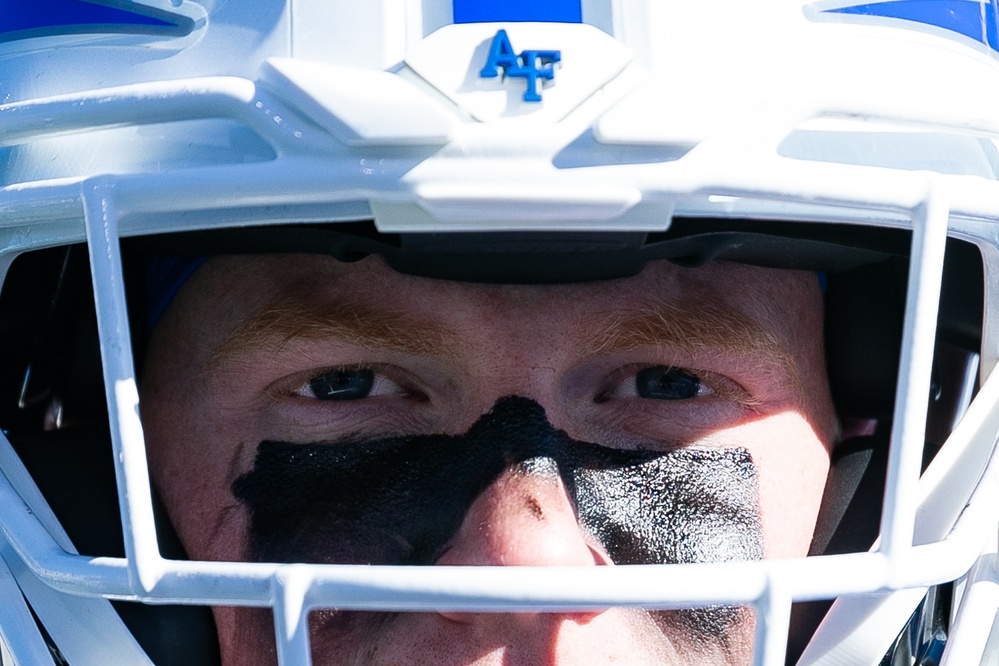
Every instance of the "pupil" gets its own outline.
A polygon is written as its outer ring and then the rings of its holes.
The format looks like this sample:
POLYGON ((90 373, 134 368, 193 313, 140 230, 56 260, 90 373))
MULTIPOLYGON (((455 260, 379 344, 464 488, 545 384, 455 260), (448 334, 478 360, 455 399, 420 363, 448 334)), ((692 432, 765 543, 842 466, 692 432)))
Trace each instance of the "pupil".
POLYGON ((368 369, 352 369, 348 370, 335 370, 321 375, 310 380, 310 388, 317 399, 334 401, 362 399, 368 395, 373 385, 374 373, 368 369))
POLYGON ((698 378, 680 369, 661 366, 642 369, 635 377, 637 393, 639 397, 664 400, 680 400, 693 398, 698 395, 701 384, 698 378))

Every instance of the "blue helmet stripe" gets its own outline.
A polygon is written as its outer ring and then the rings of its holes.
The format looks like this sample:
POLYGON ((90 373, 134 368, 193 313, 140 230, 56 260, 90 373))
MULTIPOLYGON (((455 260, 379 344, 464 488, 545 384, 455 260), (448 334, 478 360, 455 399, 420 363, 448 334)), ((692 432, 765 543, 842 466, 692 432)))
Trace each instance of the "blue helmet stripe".
POLYGON ((32 0, 7 3, 0 15, 0 42, 31 37, 66 34, 122 32, 185 34, 193 30, 193 22, 186 17, 174 15, 164 11, 120 0, 32 0))
POLYGON ((995 51, 999 51, 999 30, 996 0, 895 0, 824 10, 828 13, 862 15, 901 19, 934 26, 957 33, 981 43, 995 51))
POLYGON ((581 0, 546 0, 542 2, 535 0, 453 0, 453 23, 510 22, 526 22, 530 21, 547 22, 582 23, 581 0))

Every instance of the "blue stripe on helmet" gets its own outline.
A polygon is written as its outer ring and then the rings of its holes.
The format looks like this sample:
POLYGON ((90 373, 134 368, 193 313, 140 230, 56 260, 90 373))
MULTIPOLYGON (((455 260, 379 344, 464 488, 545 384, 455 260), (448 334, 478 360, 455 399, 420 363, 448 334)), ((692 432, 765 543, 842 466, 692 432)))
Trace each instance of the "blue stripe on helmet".
POLYGON ((453 0, 453 23, 510 22, 526 22, 530 21, 545 22, 582 23, 581 0, 546 0, 542 2, 535 0, 453 0))
POLYGON ((0 15, 0 42, 32 37, 84 33, 156 32, 187 34, 193 27, 193 22, 187 17, 175 15, 158 9, 120 0, 25 0, 5 3, 0 15))
POLYGON ((834 13, 873 16, 906 20, 933 26, 957 33, 981 43, 993 50, 999 52, 999 29, 997 7, 997 0, 895 0, 829 9, 825 13, 834 13))

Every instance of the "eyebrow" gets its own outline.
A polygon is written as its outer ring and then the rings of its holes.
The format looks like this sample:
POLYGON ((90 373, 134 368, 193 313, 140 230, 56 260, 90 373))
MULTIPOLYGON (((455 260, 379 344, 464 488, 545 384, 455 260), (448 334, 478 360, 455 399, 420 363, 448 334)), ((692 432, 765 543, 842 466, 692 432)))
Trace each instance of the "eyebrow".
POLYGON ((781 371, 792 381, 800 385, 797 361, 776 336, 751 318, 735 310, 710 303, 683 301, 678 303, 658 303, 641 308, 598 313, 588 317, 585 326, 593 331, 585 340, 586 348, 592 353, 606 353, 625 352, 650 347, 666 347, 690 354, 719 353, 739 357, 762 368, 771 367, 781 371))
MULTIPOLYGON (((276 352, 293 340, 315 341, 332 339, 366 349, 391 350, 416 355, 453 356, 458 346, 457 334, 435 319, 414 319, 411 314, 382 309, 347 299, 319 302, 310 298, 288 296, 268 304, 226 338, 211 355, 208 366, 217 368, 247 352, 276 352)), ((800 381, 797 362, 776 337, 751 318, 735 310, 710 303, 684 301, 648 304, 640 308, 607 311, 586 316, 582 328, 591 332, 582 339, 582 348, 589 354, 611 354, 651 347, 670 348, 690 355, 709 353, 730 354, 762 368, 774 368, 795 383, 800 394, 800 381)))
POLYGON ((333 340, 367 349, 391 350, 418 355, 450 356, 455 347, 456 337, 453 332, 436 321, 415 319, 411 315, 367 306, 347 299, 321 302, 305 297, 286 297, 270 303, 230 334, 213 352, 209 361, 210 367, 219 367, 231 359, 249 352, 277 352, 288 343, 299 340, 310 341, 333 340))

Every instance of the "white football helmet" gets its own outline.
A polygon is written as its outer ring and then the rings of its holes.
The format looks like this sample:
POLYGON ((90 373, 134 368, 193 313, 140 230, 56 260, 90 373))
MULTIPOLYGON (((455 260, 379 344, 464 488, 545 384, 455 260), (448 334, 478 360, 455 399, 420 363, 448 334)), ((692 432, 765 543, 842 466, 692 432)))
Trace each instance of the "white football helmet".
POLYGON ((0 325, 6 358, 0 368, 0 655, 3 665, 186 663, 214 648, 208 605, 272 606, 281 664, 309 664, 309 609, 549 611, 623 606, 667 608, 739 603, 756 608, 756 664, 995 664, 999 658, 999 462, 994 454, 999 424, 999 171, 999 16, 992 0, 799 1, 567 0, 533 3, 510 0, 32 0, 0 14, 0 325), (150 487, 133 359, 147 321, 131 317, 124 289, 132 255, 195 256, 227 251, 301 250, 309 247, 344 260, 379 252, 399 271, 464 280, 552 282, 632 275, 649 258, 694 263, 712 258, 819 271, 826 279, 829 369, 837 406, 844 415, 891 425, 889 431, 837 452, 812 556, 796 560, 604 567, 581 584, 570 568, 470 567, 375 567, 190 561, 175 555, 150 487), (94 312, 105 396, 96 400, 87 352, 94 312), (80 413, 104 414, 111 437, 83 436, 70 426, 80 413))

